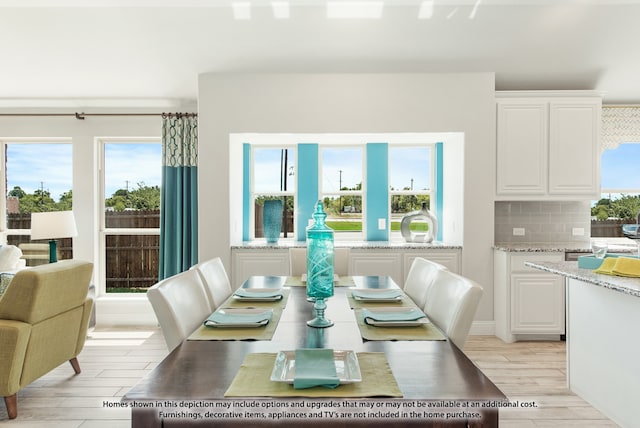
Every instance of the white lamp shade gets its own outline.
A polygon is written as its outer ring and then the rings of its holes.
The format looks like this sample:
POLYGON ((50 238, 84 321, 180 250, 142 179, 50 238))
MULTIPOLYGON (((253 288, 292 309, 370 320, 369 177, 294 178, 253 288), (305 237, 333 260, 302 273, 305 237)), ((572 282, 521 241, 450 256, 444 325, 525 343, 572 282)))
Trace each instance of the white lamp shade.
POLYGON ((31 213, 31 240, 46 239, 52 239, 73 237, 77 236, 77 231, 74 216, 72 211, 60 211, 54 212, 31 213))

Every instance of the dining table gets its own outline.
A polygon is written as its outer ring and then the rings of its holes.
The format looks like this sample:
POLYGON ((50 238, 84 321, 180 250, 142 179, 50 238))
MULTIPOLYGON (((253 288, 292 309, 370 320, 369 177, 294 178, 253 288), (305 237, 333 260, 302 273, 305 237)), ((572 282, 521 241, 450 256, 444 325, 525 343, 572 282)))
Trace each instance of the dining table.
MULTIPOLYGON (((314 303, 308 299, 305 284, 297 277, 256 276, 247 279, 242 287, 248 289, 283 288, 283 298, 276 301, 249 303, 232 297, 220 307, 272 308, 274 315, 268 328, 214 328, 202 326, 163 359, 146 377, 124 394, 121 403, 131 409, 131 427, 178 427, 191 426, 240 427, 259 426, 297 427, 304 426, 369 427, 499 427, 499 409, 508 404, 506 396, 434 323, 390 328, 372 326, 363 321, 363 310, 384 307, 411 307, 413 303, 389 276, 361 276, 341 277, 334 288, 334 295, 326 300, 326 317, 334 323, 328 328, 311 328, 306 322, 314 317, 314 303), (308 349, 331 349, 336 354, 354 356, 359 364, 360 378, 332 387, 319 386, 297 390, 290 380, 273 379, 279 357, 308 349), (356 290, 396 290, 401 297, 380 302, 371 302, 354 299, 356 290)), ((336 359, 336 364, 348 365, 346 360, 336 359)))

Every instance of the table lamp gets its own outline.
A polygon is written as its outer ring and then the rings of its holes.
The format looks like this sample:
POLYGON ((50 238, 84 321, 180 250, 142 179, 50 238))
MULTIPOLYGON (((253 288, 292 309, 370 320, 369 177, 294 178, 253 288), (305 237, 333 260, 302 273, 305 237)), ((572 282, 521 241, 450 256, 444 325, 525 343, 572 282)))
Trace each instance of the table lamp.
POLYGON ((57 262, 57 243, 56 239, 73 237, 77 236, 77 231, 75 223, 74 216, 72 211, 58 211, 54 212, 40 212, 31 214, 31 240, 49 239, 49 263, 57 262))

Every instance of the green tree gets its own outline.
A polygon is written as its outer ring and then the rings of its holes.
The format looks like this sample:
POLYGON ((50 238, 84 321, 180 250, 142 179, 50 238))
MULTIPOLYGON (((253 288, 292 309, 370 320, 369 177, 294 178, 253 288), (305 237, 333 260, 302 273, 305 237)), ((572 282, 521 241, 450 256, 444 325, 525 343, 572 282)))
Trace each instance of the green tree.
POLYGON ((143 181, 137 184, 137 188, 130 191, 126 189, 119 189, 109 198, 105 199, 105 206, 113 208, 116 211, 124 211, 125 209, 142 210, 156 210, 160 209, 160 190, 159 186, 146 186, 143 181))
POLYGON ((622 195, 621 197, 611 202, 611 209, 615 217, 622 219, 636 219, 638 214, 640 211, 640 196, 636 195, 622 195))
POLYGON ((72 190, 68 190, 70 191, 63 193, 60 197, 60 199, 57 204, 57 209, 60 211, 65 211, 72 210, 72 190))
POLYGON ((26 192, 19 186, 14 186, 14 187, 10 192, 9 190, 8 196, 16 197, 19 199, 23 198, 26 194, 26 192))
POLYGON ((19 199, 20 203, 20 212, 23 213, 57 211, 56 203, 50 195, 49 191, 43 191, 38 189, 32 194, 26 194, 21 198, 19 199))
POLYGON ((138 210, 156 210, 160 209, 160 190, 159 186, 147 186, 143 183, 138 183, 138 188, 130 192, 129 199, 131 202, 130 208, 138 210))

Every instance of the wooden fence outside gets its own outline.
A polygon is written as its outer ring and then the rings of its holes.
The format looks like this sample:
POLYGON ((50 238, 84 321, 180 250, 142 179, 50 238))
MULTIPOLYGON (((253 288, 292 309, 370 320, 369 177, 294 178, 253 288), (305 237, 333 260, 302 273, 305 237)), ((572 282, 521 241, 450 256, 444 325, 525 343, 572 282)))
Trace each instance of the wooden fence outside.
MULTIPOLYGON (((107 235, 106 240, 106 254, 105 267, 107 292, 122 291, 144 291, 158 281, 159 251, 159 235, 107 235)), ((108 228, 159 228, 160 220, 160 214, 159 210, 143 211, 105 212, 105 220, 108 228)), ((24 214, 8 214, 8 229, 31 229, 31 220, 29 212, 24 214)), ((58 259, 73 259, 72 238, 58 239, 58 259)), ((9 244, 18 245, 31 242, 29 235, 11 235, 6 238, 9 244)), ((46 239, 32 242, 46 243, 46 239)))
POLYGON ((635 223, 635 220, 631 219, 617 219, 613 220, 591 220, 591 237, 624 237, 622 230, 622 225, 624 224, 635 223))

